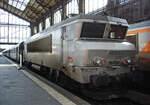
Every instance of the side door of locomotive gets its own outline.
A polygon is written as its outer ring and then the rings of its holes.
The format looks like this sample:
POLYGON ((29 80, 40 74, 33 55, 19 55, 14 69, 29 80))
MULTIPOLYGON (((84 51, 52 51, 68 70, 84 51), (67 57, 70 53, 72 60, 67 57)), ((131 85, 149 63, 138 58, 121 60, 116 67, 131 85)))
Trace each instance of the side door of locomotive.
POLYGON ((68 44, 66 38, 67 34, 66 30, 66 26, 64 27, 62 27, 62 31, 61 42, 61 65, 62 67, 66 67, 67 66, 67 62, 68 50, 68 46, 67 48, 68 44))

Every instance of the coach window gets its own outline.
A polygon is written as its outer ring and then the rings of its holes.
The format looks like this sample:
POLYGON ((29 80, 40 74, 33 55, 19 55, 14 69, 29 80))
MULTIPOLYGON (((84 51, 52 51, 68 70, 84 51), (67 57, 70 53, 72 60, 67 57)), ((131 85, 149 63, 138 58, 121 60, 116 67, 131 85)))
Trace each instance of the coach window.
POLYGON ((27 51, 30 52, 48 52, 52 53, 52 35, 50 35, 50 36, 36 40, 27 44, 27 51))

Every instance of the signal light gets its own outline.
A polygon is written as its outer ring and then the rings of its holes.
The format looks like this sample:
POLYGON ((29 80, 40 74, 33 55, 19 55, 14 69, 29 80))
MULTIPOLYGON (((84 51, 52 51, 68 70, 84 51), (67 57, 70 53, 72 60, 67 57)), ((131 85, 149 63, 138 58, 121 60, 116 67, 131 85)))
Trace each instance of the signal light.
POLYGON ((105 65, 106 64, 106 60, 102 60, 102 64, 105 65))
POLYGON ((71 64, 73 62, 73 58, 72 57, 68 57, 68 60, 71 64))
POLYGON ((106 60, 104 58, 100 57, 96 57, 93 59, 93 63, 96 65, 100 66, 104 66, 106 64, 106 60))
POLYGON ((127 65, 125 64, 127 64, 127 60, 123 60, 123 64, 127 65))
POLYGON ((128 64, 132 64, 132 60, 129 58, 124 58, 123 62, 122 60, 123 64, 127 65, 128 64))

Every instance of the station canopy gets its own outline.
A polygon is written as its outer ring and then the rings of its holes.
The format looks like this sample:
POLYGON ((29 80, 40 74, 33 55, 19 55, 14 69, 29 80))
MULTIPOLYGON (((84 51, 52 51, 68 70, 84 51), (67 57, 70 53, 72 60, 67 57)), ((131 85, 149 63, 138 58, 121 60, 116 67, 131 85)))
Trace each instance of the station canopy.
POLYGON ((46 14, 54 7, 55 7, 61 3, 61 1, 64 1, 62 0, 0 0, 0 8, 19 17, 29 22, 35 22, 43 18, 45 15, 46 14))

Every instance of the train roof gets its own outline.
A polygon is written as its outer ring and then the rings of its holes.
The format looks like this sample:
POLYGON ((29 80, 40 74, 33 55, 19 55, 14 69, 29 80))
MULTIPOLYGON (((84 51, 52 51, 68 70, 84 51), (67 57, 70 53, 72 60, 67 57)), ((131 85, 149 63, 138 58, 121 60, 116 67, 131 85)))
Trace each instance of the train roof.
POLYGON ((60 24, 63 24, 71 22, 75 20, 82 19, 87 19, 94 20, 98 20, 110 22, 117 22, 125 24, 127 24, 127 21, 124 19, 113 17, 108 16, 96 15, 90 15, 86 14, 88 15, 82 14, 76 16, 75 17, 69 18, 64 21, 60 22, 60 24))
POLYGON ((44 32, 50 29, 57 28, 55 27, 62 26, 71 22, 78 20, 89 20, 102 21, 112 23, 117 23, 125 25, 129 26, 128 25, 128 24, 126 20, 127 19, 123 19, 109 16, 96 15, 92 15, 86 14, 88 15, 84 14, 81 14, 74 17, 70 18, 69 18, 65 20, 50 27, 45 30, 44 31, 44 32))
POLYGON ((31 40, 35 38, 37 38, 35 39, 39 38, 40 35, 40 39, 42 37, 46 37, 41 34, 44 34, 46 32, 50 32, 48 31, 53 30, 57 28, 58 27, 60 27, 68 25, 69 23, 78 22, 78 20, 81 21, 83 20, 83 22, 85 21, 92 20, 98 22, 100 21, 104 23, 107 22, 105 23, 117 24, 121 24, 127 26, 128 26, 128 24, 126 20, 127 19, 123 19, 114 17, 107 16, 97 15, 81 14, 74 17, 70 18, 69 18, 65 20, 50 27, 40 32, 35 35, 34 35, 31 37, 30 37, 28 41, 24 41, 27 42, 29 41, 30 42, 29 40, 31 40))
POLYGON ((144 27, 150 27, 150 20, 146 20, 148 21, 144 21, 136 23, 130 25, 129 29, 132 29, 144 27))

